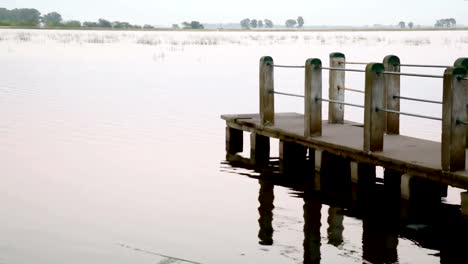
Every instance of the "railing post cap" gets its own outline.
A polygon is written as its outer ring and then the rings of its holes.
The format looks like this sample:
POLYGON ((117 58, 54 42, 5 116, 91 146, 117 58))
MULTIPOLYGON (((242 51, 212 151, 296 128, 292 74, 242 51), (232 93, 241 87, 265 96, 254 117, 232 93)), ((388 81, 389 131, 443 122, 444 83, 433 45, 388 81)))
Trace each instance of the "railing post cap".
POLYGON ((366 72, 370 72, 369 71, 373 72, 380 73, 384 71, 384 65, 381 63, 370 63, 368 64, 367 64, 366 68, 366 72))
POLYGON ((467 69, 463 67, 448 67, 444 72, 444 77, 451 76, 463 76, 467 74, 467 69))
POLYGON ((466 69, 468 69, 468 58, 464 57, 460 58, 459 58, 455 61, 454 66, 457 67, 462 67, 466 69))
POLYGON ((388 64, 395 65, 400 65, 400 60, 398 56, 394 55, 388 55, 384 58, 383 62, 388 64))
POLYGON ((345 59, 345 55, 343 53, 337 52, 332 52, 334 53, 330 53, 330 58, 341 58, 345 59))
POLYGON ((273 62, 273 58, 270 56, 263 56, 262 58, 261 56, 260 62, 273 62))
POLYGON ((317 67, 321 67, 322 65, 322 63, 320 59, 316 58, 310 58, 306 60, 306 66, 308 65, 312 65, 317 67))

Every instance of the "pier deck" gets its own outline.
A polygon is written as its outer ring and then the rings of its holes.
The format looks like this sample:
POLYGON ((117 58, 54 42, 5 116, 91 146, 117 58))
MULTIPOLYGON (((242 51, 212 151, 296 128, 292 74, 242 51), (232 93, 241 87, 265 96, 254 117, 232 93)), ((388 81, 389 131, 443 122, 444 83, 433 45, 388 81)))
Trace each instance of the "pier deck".
POLYGON ((304 115, 296 113, 275 113, 275 124, 271 126, 262 125, 259 114, 222 115, 221 118, 225 120, 228 127, 277 139, 287 142, 293 142, 307 147, 332 153, 354 161, 372 164, 420 177, 427 178, 440 183, 466 189, 468 185, 468 170, 451 172, 441 171, 441 143, 400 135, 384 135, 384 149, 380 152, 363 152, 363 129, 362 124, 346 121, 342 124, 330 124, 324 120, 322 126, 323 131, 322 136, 314 137, 304 137, 304 115))

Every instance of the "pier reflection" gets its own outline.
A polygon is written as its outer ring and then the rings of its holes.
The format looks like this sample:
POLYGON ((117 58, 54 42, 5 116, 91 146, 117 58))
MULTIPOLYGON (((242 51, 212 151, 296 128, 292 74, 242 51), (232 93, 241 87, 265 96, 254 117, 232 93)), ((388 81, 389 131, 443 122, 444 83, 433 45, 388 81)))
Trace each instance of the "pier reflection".
MULTIPOLYGON (((468 234, 467 221, 460 216, 459 206, 440 203, 422 206, 419 200, 406 201, 397 196, 382 183, 368 182, 364 184, 351 184, 347 174, 349 170, 326 170, 321 174, 310 175, 306 177, 292 177, 278 173, 277 166, 273 165, 261 169, 253 167, 246 158, 244 163, 242 158, 237 157, 233 162, 227 162, 228 165, 255 171, 255 173, 236 173, 256 179, 259 183, 258 208, 259 216, 258 220, 259 228, 258 237, 260 245, 273 246, 274 242, 273 236, 274 232, 275 202, 274 187, 287 188, 303 201, 303 263, 317 264, 325 261, 323 257, 330 253, 329 247, 335 247, 344 255, 352 255, 353 259, 362 258, 363 263, 400 263, 398 248, 402 238, 413 242, 415 247, 422 247, 438 251, 440 253, 431 253, 431 257, 440 258, 440 263, 460 263, 460 259, 464 259, 464 239, 468 234), (351 234, 344 232, 346 228, 350 228, 346 223, 346 218, 352 218, 361 222, 362 237, 356 237, 356 230, 352 230, 351 234), (351 252, 343 250, 350 245, 356 246, 362 250, 351 252)), ((289 246, 301 247, 298 244, 289 246)))

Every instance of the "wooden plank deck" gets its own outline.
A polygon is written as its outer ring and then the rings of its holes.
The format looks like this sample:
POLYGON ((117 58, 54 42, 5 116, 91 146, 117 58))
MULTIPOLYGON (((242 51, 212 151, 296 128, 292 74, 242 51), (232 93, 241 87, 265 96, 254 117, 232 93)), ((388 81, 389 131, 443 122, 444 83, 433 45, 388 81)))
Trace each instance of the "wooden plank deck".
POLYGON ((441 143, 399 135, 384 135, 384 150, 380 152, 363 152, 363 128, 361 124, 350 122, 343 124, 330 124, 323 120, 322 131, 322 137, 304 137, 304 115, 296 113, 276 113, 274 126, 262 126, 259 114, 222 115, 221 118, 225 120, 228 126, 237 129, 287 141, 294 142, 312 148, 325 151, 348 158, 354 161, 368 163, 439 182, 468 190, 468 171, 444 172, 441 168, 441 143))

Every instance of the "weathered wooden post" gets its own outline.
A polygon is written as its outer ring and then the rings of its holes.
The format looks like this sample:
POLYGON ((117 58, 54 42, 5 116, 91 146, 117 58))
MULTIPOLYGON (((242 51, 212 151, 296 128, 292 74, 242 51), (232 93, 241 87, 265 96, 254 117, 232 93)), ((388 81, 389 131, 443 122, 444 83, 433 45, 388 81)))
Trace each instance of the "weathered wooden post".
MULTIPOLYGON (((343 102, 345 98, 345 89, 344 91, 345 83, 345 71, 341 70, 329 70, 329 99, 332 100, 343 102)), ((329 115, 328 122, 332 124, 340 124, 344 123, 344 105, 341 104, 329 103, 329 115)), ((345 54, 336 52, 330 54, 330 68, 334 68, 345 69, 345 54)))
POLYGON ((259 166, 266 165, 268 164, 270 155, 270 141, 269 137, 268 137, 252 132, 250 136, 250 155, 251 163, 259 166))
POLYGON ((466 132, 465 125, 458 122, 466 122, 466 94, 464 81, 459 80, 460 77, 464 77, 468 71, 464 68, 460 67, 455 68, 452 67, 445 69, 443 83, 443 98, 442 121, 442 169, 445 171, 450 171, 465 170, 465 164, 466 132))
POLYGON ((227 154, 235 154, 243 151, 243 131, 241 130, 235 129, 228 126, 226 128, 226 150, 227 154))
MULTIPOLYGON (((468 58, 459 58, 455 61, 454 66, 455 67, 462 67, 468 70, 468 58)), ((466 145, 468 148, 468 126, 465 126, 466 134, 467 138, 466 139, 466 145)), ((468 100, 468 87, 465 88, 466 94, 466 99, 468 100)), ((467 102, 467 117, 468 115, 468 101, 467 102)))
POLYGON ((364 144, 363 148, 365 152, 374 151, 383 151, 385 120, 385 112, 378 110, 380 109, 384 109, 385 102, 384 85, 384 74, 381 73, 384 71, 384 65, 381 63, 370 63, 366 66, 365 87, 365 98, 364 121, 364 144))
POLYGON ((274 67, 273 58, 268 56, 263 56, 260 61, 259 77, 260 93, 260 118, 263 125, 274 125, 274 67))
MULTIPOLYGON (((396 97, 400 95, 400 75, 384 75, 384 86, 386 97, 386 101, 385 105, 386 109, 397 111, 400 111, 400 99, 396 97)), ((386 133, 388 134, 399 135, 399 124, 400 118, 399 114, 393 113, 386 113, 386 133)), ((385 71, 400 72, 400 60, 397 56, 389 55, 384 58, 383 62, 385 71)))
POLYGON ((313 58, 315 59, 308 59, 305 64, 305 104, 304 117, 305 121, 304 126, 305 130, 304 133, 305 137, 317 136, 321 136, 322 132, 322 106, 321 102, 322 94, 322 70, 321 68, 322 64, 320 59, 313 58))

